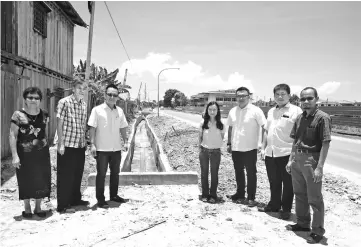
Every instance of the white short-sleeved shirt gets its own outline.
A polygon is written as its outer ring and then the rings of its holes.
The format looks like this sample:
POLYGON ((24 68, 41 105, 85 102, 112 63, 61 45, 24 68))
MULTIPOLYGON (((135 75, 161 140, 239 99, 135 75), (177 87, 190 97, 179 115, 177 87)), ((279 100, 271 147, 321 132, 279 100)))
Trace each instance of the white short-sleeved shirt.
MULTIPOLYGON (((201 145, 202 146, 209 149, 214 149, 221 148, 223 143, 222 133, 223 134, 225 134, 225 126, 223 126, 223 130, 218 129, 216 125, 217 124, 211 124, 209 121, 208 124, 209 129, 204 129, 203 132, 203 136, 202 140, 201 145)), ((200 125, 200 130, 202 130, 203 120, 200 125)))
POLYGON ((264 114, 262 110, 258 107, 250 103, 242 109, 238 106, 232 108, 229 113, 227 121, 227 124, 232 127, 232 135, 231 139, 232 151, 239 151, 244 152, 259 148, 258 147, 259 137, 260 132, 260 128, 266 124, 266 119, 264 114))
POLYGON ((93 108, 90 116, 88 121, 88 125, 92 127, 96 128, 95 139, 95 144, 97 151, 118 151, 122 149, 121 140, 120 129, 128 126, 123 110, 117 106, 112 110, 106 103, 100 105, 93 108))
POLYGON ((293 140, 290 136, 291 131, 298 115, 302 114, 302 109, 299 107, 289 103, 287 103, 283 108, 275 107, 271 108, 268 112, 267 123, 265 127, 268 133, 267 136, 267 145, 265 151, 265 155, 271 157, 281 157, 290 155, 292 147, 293 140))

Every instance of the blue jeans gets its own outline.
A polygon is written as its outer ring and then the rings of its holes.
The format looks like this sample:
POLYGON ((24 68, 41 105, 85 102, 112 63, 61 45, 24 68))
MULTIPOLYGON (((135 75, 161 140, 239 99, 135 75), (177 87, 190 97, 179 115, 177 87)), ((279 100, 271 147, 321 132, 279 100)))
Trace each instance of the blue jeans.
POLYGON ((221 157, 221 153, 220 149, 208 149, 201 146, 201 150, 199 155, 201 170, 201 177, 202 193, 202 197, 206 197, 210 196, 216 199, 217 197, 218 177, 218 173, 221 157), (209 173, 209 165, 210 163, 211 171, 211 187, 209 192, 209 189, 208 175, 209 173))

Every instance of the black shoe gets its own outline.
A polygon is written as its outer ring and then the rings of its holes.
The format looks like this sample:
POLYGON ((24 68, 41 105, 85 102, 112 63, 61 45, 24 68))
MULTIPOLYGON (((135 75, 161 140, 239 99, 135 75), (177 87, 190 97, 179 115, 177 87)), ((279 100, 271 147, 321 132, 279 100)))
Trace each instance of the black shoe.
POLYGON ((291 216, 291 212, 287 211, 280 211, 280 217, 282 220, 286 220, 290 219, 291 216))
POLYGON ((71 206, 88 206, 90 204, 89 201, 88 201, 81 200, 77 202, 72 204, 71 206))
POLYGON ((22 211, 22 217, 25 218, 32 218, 33 216, 33 214, 31 213, 27 213, 24 211, 22 211))
POLYGON ((308 242, 306 243, 313 244, 318 243, 322 240, 323 236, 313 233, 311 233, 309 237, 308 237, 306 241, 308 242))
POLYGON ((125 203, 129 201, 129 199, 125 199, 117 195, 117 196, 110 198, 110 201, 112 201, 120 203, 125 203))
POLYGON ((62 213, 60 214, 67 213, 75 213, 75 209, 74 209, 69 206, 68 207, 62 208, 57 208, 57 212, 62 213))
POLYGON ((239 199, 244 199, 244 197, 241 197, 240 194, 236 193, 232 195, 229 195, 225 196, 233 201, 235 201, 239 199))
POLYGON ((249 203, 248 199, 244 198, 240 198, 232 202, 235 202, 237 204, 248 205, 249 203))
POLYGON ((97 205, 98 207, 103 208, 109 208, 109 204, 107 202, 103 201, 102 202, 98 202, 97 205))
POLYGON ((34 210, 34 215, 36 215, 41 218, 45 218, 46 216, 46 211, 35 212, 34 210))
POLYGON ((286 229, 292 231, 296 232, 297 231, 310 231, 312 230, 308 227, 303 227, 297 224, 293 224, 293 225, 290 224, 286 226, 286 229))
POLYGON ((259 207, 258 210, 260 212, 279 212, 279 210, 277 209, 272 209, 271 207, 267 206, 263 207, 259 207))

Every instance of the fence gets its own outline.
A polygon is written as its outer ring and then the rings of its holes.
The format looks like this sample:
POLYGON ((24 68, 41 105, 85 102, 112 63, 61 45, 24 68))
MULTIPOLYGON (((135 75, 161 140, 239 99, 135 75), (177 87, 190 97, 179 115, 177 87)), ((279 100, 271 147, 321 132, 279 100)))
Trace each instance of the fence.
MULTIPOLYGON (((361 106, 333 106, 331 107, 319 107, 319 109, 325 112, 330 115, 332 120, 332 124, 337 125, 341 125, 361 128, 361 106)), ((201 113, 205 110, 205 107, 188 106, 183 108, 183 110, 201 113)), ((229 106, 223 107, 222 105, 220 108, 222 117, 227 117, 230 110, 233 106, 229 106)), ((267 117, 267 114, 270 107, 260 107, 267 117)))

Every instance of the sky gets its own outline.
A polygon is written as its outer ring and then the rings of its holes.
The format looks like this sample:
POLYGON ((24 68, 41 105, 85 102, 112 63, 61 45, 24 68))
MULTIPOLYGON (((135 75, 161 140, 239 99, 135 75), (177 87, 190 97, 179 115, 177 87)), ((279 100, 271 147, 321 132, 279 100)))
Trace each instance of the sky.
MULTIPOLYGON (((92 54, 92 62, 111 71, 119 69, 117 80, 123 81, 125 69, 128 69, 127 84, 131 86, 131 98, 136 98, 142 81, 141 97, 144 101, 144 83, 147 90, 147 99, 157 100, 157 81, 159 72, 165 68, 181 68, 177 70, 166 70, 161 73, 159 83, 160 101, 167 89, 177 89, 189 97, 198 93, 216 90, 235 89, 241 86, 246 86, 251 90, 254 99, 266 99, 273 98, 273 89, 277 84, 286 83, 291 86, 291 93, 298 94, 305 86, 313 86, 319 90, 320 99, 361 101, 361 2, 208 2, 139 2, 135 1, 127 2, 118 1, 106 2, 108 6, 130 59, 129 60, 117 34, 104 2, 96 2, 92 54)), ((88 29, 76 25, 74 36, 74 64, 78 64, 80 59, 86 60, 88 37, 88 29)), ((86 1, 70 2, 85 22, 89 24, 90 16, 86 1)))

